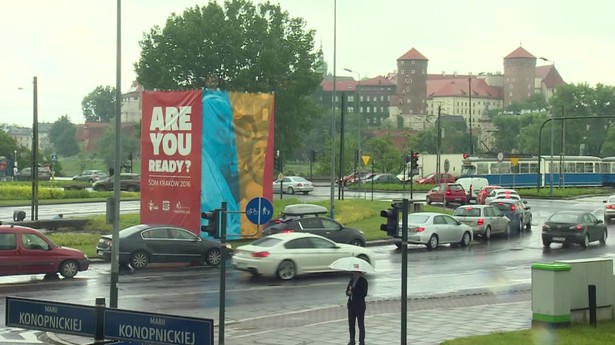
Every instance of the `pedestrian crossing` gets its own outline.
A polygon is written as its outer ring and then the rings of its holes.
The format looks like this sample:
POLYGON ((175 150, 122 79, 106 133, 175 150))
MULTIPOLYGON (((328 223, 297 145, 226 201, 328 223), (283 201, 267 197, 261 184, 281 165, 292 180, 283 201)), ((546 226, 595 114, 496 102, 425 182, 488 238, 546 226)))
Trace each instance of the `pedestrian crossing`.
POLYGON ((0 344, 30 345, 46 344, 38 339, 39 335, 45 332, 38 331, 26 330, 15 328, 2 328, 0 331, 0 344))

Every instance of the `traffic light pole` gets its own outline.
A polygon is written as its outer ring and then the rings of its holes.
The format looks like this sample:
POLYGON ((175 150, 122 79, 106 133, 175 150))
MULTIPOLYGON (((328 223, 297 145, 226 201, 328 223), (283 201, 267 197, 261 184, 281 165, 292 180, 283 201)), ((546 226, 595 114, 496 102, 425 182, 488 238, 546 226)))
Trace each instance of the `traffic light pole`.
POLYGON ((407 345, 407 268, 408 262, 407 258, 408 246, 408 212, 409 206, 408 199, 402 199, 402 228, 401 247, 402 263, 401 292, 402 296, 401 301, 401 345, 407 345))
POLYGON ((227 252, 226 254, 227 220, 227 202, 221 202, 221 210, 216 210, 216 212, 220 212, 218 218, 220 221, 220 251, 221 255, 220 268, 220 285, 219 318, 219 345, 224 345, 225 315, 225 284, 226 262, 227 252))

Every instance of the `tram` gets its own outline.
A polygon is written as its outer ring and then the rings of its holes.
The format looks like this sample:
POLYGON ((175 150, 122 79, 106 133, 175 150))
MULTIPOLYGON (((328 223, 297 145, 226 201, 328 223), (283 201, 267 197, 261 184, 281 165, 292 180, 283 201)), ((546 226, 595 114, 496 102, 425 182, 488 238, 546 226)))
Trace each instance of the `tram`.
POLYGON ((469 157, 463 160, 461 170, 461 176, 478 176, 487 178, 490 184, 513 188, 522 187, 541 187, 553 185, 558 187, 597 186, 602 186, 615 184, 615 157, 603 158, 591 156, 561 156, 541 156, 540 163, 537 157, 504 158, 500 161, 496 158, 489 158, 469 157))

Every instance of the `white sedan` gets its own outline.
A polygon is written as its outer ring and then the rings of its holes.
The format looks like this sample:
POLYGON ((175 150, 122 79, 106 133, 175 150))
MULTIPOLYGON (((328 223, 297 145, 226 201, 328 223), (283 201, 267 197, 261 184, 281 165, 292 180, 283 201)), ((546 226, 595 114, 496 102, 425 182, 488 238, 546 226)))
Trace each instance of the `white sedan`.
MULTIPOLYGON (((446 214, 430 212, 417 212, 408 215, 408 243, 425 245, 429 251, 435 249, 441 244, 459 244, 462 246, 467 246, 471 243, 473 236, 472 228, 462 223, 456 219, 446 214)), ((399 237, 401 237, 401 231, 402 225, 400 220, 399 227, 399 237)))
POLYGON ((298 275, 334 271, 328 266, 338 259, 353 256, 364 260, 373 265, 372 252, 367 248, 351 245, 332 242, 328 239, 314 234, 294 232, 295 233, 283 233, 266 236, 248 245, 241 246, 236 249, 232 258, 233 265, 236 269, 249 272, 256 276, 257 275, 276 277, 283 280, 290 280, 298 275))
POLYGON ((308 193, 314 191, 313 183, 300 176, 285 176, 273 182, 273 193, 280 193, 295 194, 296 192, 300 192, 307 195, 308 193))

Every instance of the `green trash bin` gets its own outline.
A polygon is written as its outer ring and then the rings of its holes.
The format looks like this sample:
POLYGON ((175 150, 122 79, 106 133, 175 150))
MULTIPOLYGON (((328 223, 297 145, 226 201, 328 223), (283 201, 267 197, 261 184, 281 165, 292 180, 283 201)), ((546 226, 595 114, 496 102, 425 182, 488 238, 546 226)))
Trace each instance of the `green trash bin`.
POLYGON ((570 296, 571 276, 570 274, 571 266, 566 264, 544 263, 532 264, 532 326, 563 327, 567 327, 571 325, 570 296))

